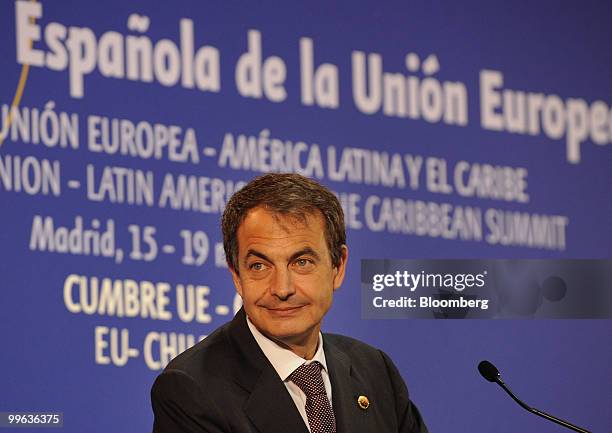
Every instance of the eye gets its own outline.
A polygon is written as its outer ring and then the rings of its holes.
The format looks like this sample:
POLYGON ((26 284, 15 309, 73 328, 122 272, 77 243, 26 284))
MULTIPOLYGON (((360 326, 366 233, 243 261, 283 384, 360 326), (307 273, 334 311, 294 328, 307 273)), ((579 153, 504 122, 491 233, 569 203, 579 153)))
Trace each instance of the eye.
POLYGON ((314 268, 314 264, 313 260, 306 258, 298 258, 293 262, 293 266, 297 271, 304 272, 310 271, 314 268))
POLYGON ((255 262, 251 264, 250 263, 249 268, 250 270, 259 271, 261 271, 265 269, 265 265, 261 262, 255 262))

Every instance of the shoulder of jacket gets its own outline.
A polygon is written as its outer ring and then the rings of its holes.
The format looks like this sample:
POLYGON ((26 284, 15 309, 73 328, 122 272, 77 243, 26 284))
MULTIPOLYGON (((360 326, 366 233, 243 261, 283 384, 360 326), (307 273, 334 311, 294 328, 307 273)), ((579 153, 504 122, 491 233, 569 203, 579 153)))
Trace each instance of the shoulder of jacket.
POLYGON ((190 376, 195 377, 205 371, 218 371, 224 364, 228 357, 230 349, 228 330, 229 322, 219 328, 196 344, 178 355, 165 367, 164 372, 171 371, 180 371, 190 376))

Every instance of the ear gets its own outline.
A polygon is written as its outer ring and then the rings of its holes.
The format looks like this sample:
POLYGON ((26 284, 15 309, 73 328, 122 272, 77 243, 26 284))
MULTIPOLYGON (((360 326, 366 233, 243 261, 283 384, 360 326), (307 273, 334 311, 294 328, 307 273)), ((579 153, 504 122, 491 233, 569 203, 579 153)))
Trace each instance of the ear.
POLYGON ((232 275, 232 279, 237 292, 242 298, 243 296, 243 291, 241 283, 240 277, 236 271, 233 267, 229 267, 230 271, 232 275))
POLYGON ((348 258, 348 247, 345 245, 343 245, 339 265, 335 268, 335 275, 333 281, 333 287, 334 291, 340 288, 344 279, 345 275, 346 266, 348 258))

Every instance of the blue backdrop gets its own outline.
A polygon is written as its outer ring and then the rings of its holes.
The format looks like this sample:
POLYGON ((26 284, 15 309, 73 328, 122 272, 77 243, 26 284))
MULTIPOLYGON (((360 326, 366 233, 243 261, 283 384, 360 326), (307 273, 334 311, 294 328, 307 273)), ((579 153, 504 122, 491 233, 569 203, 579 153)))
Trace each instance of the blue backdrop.
POLYGON ((611 348, 609 320, 533 320, 529 311, 516 320, 366 320, 361 318, 360 258, 610 258, 612 250, 612 98, 611 5, 606 2, 350 2, 171 2, 4 1, 1 6, 0 169, 0 334, 1 340, 0 411, 63 411, 65 430, 71 432, 150 431, 149 390, 154 378, 171 357, 231 318, 236 297, 220 249, 219 218, 224 202, 241 183, 265 171, 297 171, 318 179, 340 195, 347 212, 349 255, 348 277, 323 325, 325 330, 357 337, 388 352, 396 362, 432 432, 555 432, 561 429, 529 415, 479 377, 475 367, 482 358, 494 361, 515 391, 533 405, 598 432, 610 431, 611 348))

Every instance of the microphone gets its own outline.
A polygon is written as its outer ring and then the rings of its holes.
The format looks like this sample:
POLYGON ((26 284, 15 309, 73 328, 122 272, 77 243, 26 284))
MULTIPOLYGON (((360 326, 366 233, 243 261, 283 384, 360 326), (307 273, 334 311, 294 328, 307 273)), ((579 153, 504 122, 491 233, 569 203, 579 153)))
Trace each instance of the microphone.
POLYGON ((483 360, 478 364, 478 369, 480 373, 484 378, 490 382, 494 382, 501 381, 499 370, 491 363, 487 360, 483 360))
POLYGON ((480 373, 487 381, 496 383, 506 391, 511 398, 523 408, 530 412, 577 432, 586 433, 590 433, 590 432, 558 418, 537 409, 531 407, 516 397, 502 380, 498 369, 490 362, 485 359, 478 364, 478 370, 480 373))

